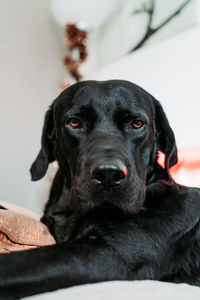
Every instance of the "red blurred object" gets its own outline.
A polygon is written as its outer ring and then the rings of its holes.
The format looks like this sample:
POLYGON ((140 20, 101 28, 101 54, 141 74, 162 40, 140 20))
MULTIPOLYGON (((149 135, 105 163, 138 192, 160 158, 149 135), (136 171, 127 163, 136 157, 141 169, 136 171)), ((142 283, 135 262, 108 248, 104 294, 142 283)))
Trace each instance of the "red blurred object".
MULTIPOLYGON (((200 189, 200 148, 193 148, 189 149, 186 149, 178 150, 178 163, 172 167, 170 169, 170 174, 175 181, 176 183, 187 186, 192 187, 199 187, 200 189)), ((164 164, 165 156, 162 152, 159 152, 158 164, 159 163, 164 169, 164 164)))

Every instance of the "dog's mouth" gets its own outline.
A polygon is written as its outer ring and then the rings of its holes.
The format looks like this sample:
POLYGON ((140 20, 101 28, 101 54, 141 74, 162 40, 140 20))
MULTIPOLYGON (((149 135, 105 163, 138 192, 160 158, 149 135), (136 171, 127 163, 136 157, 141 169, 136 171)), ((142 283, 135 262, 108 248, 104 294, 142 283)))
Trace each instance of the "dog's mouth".
POLYGON ((99 168, 92 173, 92 177, 85 177, 79 176, 75 177, 75 178, 70 191, 70 198, 69 203, 71 210, 81 215, 87 214, 88 212, 96 209, 107 210, 114 210, 119 211, 130 214, 138 212, 140 208, 140 203, 143 203, 144 195, 144 185, 140 184, 138 177, 133 180, 126 168, 117 169, 109 165, 105 165, 101 168, 99 168))
POLYGON ((86 214, 90 211, 96 209, 110 210, 115 209, 127 213, 132 213, 137 212, 140 208, 139 203, 143 203, 145 182, 144 184, 138 174, 133 160, 120 143, 117 149, 109 148, 104 147, 102 150, 100 146, 93 147, 92 151, 89 152, 85 150, 81 156, 79 153, 79 159, 77 159, 76 170, 77 174, 74 174, 70 191, 69 204, 71 210, 81 215, 86 214))

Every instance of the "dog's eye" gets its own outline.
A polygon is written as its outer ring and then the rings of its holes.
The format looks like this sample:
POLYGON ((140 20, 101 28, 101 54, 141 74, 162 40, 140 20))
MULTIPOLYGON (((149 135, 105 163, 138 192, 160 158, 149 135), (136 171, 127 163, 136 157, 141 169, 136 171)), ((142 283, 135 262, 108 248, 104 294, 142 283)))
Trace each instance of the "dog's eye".
POLYGON ((71 127, 74 128, 80 128, 81 126, 81 124, 79 120, 75 118, 73 118, 71 119, 66 123, 71 127))
POLYGON ((143 122, 139 120, 134 120, 133 122, 132 120, 131 126, 136 129, 138 129, 142 127, 143 126, 143 122))

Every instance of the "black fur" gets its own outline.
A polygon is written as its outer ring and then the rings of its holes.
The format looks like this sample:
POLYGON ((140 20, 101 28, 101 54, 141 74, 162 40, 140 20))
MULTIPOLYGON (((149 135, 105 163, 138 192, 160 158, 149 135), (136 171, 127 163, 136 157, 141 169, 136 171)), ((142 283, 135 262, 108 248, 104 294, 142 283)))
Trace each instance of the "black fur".
POLYGON ((67 89, 55 100, 46 114, 42 137, 42 148, 31 168, 32 180, 38 180, 45 175, 49 163, 57 159, 59 164, 59 169, 55 177, 42 220, 47 225, 57 241, 57 245, 16 253, 0 255, 0 294, 3 299, 20 297, 85 283, 112 280, 135 280, 150 279, 174 282, 183 282, 200 286, 200 190, 186 187, 176 184, 169 175, 169 167, 177 163, 177 151, 173 132, 159 102, 137 85, 126 81, 113 80, 103 82, 87 81, 76 84, 67 89), (127 168, 127 176, 117 184, 106 187, 94 179, 91 174, 95 167, 114 160, 120 160, 127 168), (165 170, 157 164, 158 151, 165 152, 165 170), (69 122, 71 118, 78 118, 82 125, 75 128, 70 127, 69 122), (133 120, 142 121, 144 126, 136 130, 132 125, 133 120))

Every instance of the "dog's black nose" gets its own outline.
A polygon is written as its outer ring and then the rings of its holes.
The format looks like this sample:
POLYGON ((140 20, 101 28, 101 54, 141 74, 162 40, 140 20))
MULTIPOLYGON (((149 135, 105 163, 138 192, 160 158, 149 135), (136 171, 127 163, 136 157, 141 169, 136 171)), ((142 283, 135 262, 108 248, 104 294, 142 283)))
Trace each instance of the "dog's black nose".
POLYGON ((92 174, 92 179, 93 179, 98 183, 103 185, 107 187, 112 186, 119 184, 123 183, 122 182, 125 178, 127 174, 127 169, 123 162, 120 160, 113 160, 115 161, 108 162, 101 164, 100 164, 93 169, 92 174))

